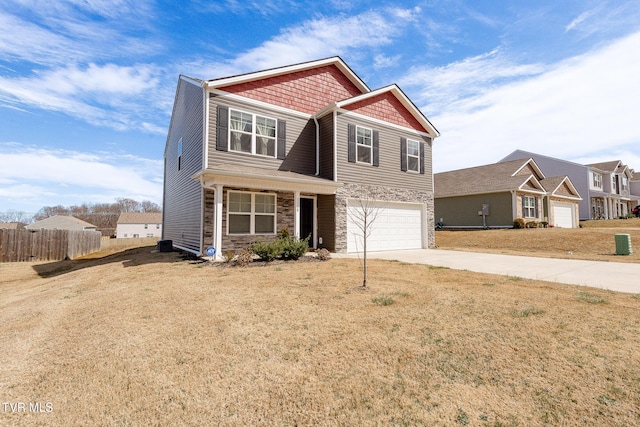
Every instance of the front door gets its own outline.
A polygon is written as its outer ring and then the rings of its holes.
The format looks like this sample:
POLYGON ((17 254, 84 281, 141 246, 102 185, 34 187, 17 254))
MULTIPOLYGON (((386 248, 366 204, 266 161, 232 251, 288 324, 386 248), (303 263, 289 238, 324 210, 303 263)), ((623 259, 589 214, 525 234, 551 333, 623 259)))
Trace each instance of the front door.
POLYGON ((311 198, 300 197, 300 239, 303 240, 309 236, 308 244, 309 242, 309 247, 314 247, 314 211, 315 199, 311 198))

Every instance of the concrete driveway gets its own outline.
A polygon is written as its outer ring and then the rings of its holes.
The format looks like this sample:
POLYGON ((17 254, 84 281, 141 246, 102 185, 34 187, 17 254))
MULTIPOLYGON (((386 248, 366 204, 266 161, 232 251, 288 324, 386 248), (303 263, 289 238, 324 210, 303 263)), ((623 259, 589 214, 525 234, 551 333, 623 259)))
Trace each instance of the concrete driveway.
MULTIPOLYGON (((621 292, 640 293, 640 264, 628 263, 572 260, 492 254, 432 249, 373 252, 368 254, 369 259, 379 259, 396 260, 411 263, 448 267, 454 269, 518 277, 593 287, 621 292)), ((338 257, 358 258, 358 254, 331 254, 338 257)))

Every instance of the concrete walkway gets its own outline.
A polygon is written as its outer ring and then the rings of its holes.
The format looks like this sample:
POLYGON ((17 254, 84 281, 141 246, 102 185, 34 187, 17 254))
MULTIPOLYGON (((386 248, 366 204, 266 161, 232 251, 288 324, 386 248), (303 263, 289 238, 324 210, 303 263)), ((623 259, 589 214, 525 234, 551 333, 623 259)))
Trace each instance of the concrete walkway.
MULTIPOLYGON (((411 263, 448 267, 454 269, 518 277, 593 287, 622 292, 640 293, 640 264, 632 263, 607 262, 559 259, 480 253, 432 249, 373 252, 368 254, 369 258, 396 260, 411 263)), ((358 258, 358 254, 331 254, 335 257, 358 258)))

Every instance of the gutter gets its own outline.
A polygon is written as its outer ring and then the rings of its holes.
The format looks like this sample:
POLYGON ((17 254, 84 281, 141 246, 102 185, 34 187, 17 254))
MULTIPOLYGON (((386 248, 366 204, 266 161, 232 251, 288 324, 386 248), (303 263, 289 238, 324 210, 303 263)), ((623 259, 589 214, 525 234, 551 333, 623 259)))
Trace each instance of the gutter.
POLYGON ((319 124, 316 116, 315 113, 312 117, 315 124, 315 133, 316 131, 315 137, 316 153, 316 157, 315 161, 316 165, 315 176, 319 176, 319 158, 320 146, 319 148, 320 140, 320 135, 319 124))

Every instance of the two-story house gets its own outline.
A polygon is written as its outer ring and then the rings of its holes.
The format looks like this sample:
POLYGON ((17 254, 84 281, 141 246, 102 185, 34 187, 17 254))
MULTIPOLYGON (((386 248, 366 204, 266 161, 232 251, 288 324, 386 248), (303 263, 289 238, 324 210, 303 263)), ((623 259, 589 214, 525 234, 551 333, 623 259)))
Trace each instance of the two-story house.
POLYGON ((240 250, 253 241, 273 239, 282 228, 300 238, 309 238, 310 247, 321 247, 338 252, 354 252, 362 250, 354 220, 363 198, 374 204, 377 214, 368 239, 368 250, 424 248, 434 245, 432 158, 432 142, 439 132, 396 84, 372 91, 338 56, 326 59, 212 80, 201 80, 185 76, 179 77, 165 151, 163 238, 178 248, 200 254, 210 245, 219 253, 240 250))
POLYGON ((162 233, 162 213, 158 212, 122 212, 119 217, 117 222, 116 233, 116 238, 134 238, 157 237, 161 237, 162 233))
POLYGON ((631 187, 632 171, 619 160, 608 162, 585 165, 522 150, 516 150, 500 161, 502 162, 520 159, 533 158, 546 175, 568 175, 578 192, 582 195, 582 199, 579 203, 579 214, 580 220, 598 219, 614 219, 629 213, 636 198, 632 196, 631 187))

